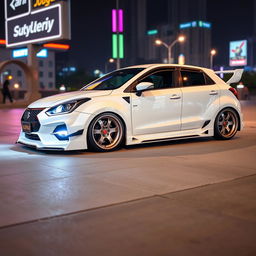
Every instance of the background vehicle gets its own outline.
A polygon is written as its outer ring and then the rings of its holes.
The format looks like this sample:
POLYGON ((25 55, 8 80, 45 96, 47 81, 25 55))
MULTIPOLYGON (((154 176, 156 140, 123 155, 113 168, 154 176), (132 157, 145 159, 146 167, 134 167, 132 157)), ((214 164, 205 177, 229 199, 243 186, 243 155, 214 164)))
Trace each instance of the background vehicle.
MULTIPOLYGON (((62 94, 41 99, 29 105, 22 117, 22 129, 18 142, 38 149, 67 150, 85 149, 89 148, 98 151, 109 151, 119 147, 123 144, 129 145, 174 139, 213 136, 218 139, 231 139, 242 127, 242 118, 240 105, 236 95, 236 91, 216 75, 212 70, 193 66, 162 64, 154 64, 129 67, 115 71, 90 83, 79 91, 62 94)), ((239 80, 242 74, 242 70, 237 70, 230 80, 232 82, 239 80)))

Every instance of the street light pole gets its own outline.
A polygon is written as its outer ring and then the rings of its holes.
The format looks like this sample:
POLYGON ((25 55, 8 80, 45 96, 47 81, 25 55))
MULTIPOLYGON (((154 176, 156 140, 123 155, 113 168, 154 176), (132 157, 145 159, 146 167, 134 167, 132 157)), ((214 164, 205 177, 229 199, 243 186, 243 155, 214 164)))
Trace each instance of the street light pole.
POLYGON ((158 45, 162 45, 167 48, 168 52, 168 62, 170 65, 171 61, 171 56, 172 56, 171 54, 173 46, 178 42, 183 42, 185 41, 185 37, 184 36, 180 36, 169 45, 167 44, 161 40, 158 39, 154 42, 158 45))
POLYGON ((212 49, 210 52, 210 69, 213 69, 213 58, 216 54, 217 53, 215 49, 212 49))
POLYGON ((106 62, 105 63, 105 71, 104 69, 106 75, 107 72, 108 74, 108 64, 110 63, 114 63, 114 59, 112 58, 111 58, 106 62))

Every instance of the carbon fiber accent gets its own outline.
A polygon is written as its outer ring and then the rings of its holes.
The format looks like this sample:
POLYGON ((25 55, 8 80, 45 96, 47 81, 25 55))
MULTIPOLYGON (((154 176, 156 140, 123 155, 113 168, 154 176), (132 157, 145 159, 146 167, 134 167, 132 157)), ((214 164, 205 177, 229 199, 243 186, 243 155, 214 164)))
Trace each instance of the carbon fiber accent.
POLYGON ((36 134, 31 134, 27 133, 26 132, 25 137, 31 140, 41 141, 40 140, 40 139, 38 135, 36 134))

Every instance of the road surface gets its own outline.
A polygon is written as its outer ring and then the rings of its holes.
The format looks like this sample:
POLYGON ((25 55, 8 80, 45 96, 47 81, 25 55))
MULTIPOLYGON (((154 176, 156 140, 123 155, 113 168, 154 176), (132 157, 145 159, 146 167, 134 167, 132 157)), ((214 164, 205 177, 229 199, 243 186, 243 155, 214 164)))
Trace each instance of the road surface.
POLYGON ((15 144, 20 128, 19 120, 23 109, 0 109, 1 120, 0 126, 0 255, 137 255, 256 255, 256 143, 256 103, 250 101, 242 103, 246 128, 230 141, 217 141, 211 138, 183 140, 139 146, 126 147, 118 151, 107 153, 95 153, 84 151, 65 153, 40 152, 15 144))

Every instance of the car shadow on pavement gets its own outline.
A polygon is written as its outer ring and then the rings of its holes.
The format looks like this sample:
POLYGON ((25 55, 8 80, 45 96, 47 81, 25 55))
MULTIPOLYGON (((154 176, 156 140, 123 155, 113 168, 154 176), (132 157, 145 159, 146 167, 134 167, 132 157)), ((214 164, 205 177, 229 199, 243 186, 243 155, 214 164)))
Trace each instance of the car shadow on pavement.
POLYGON ((52 151, 38 150, 21 145, 17 144, 9 149, 14 151, 31 155, 39 155, 64 157, 91 158, 131 158, 150 157, 171 156, 198 155, 202 155, 210 153, 217 153, 226 151, 235 150, 238 148, 244 148, 249 147, 254 145, 254 141, 252 139, 246 138, 248 136, 243 136, 243 144, 241 144, 241 140, 240 136, 236 136, 231 140, 226 141, 220 140, 216 140, 211 137, 197 138, 178 140, 172 140, 168 141, 143 144, 128 146, 124 146, 118 150, 113 151, 109 152, 94 152, 87 150, 65 151, 52 151))

